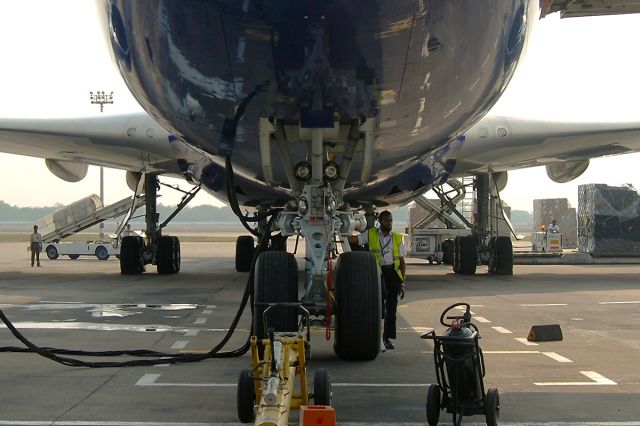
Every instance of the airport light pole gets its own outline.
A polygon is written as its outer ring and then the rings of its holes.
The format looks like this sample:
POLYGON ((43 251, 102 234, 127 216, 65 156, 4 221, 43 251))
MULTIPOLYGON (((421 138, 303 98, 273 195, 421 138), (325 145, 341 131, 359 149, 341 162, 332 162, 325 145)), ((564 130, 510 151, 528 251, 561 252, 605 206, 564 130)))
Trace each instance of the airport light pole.
MULTIPOLYGON (((103 112, 103 108, 105 104, 113 104, 113 91, 107 94, 105 91, 98 91, 94 92, 90 91, 90 100, 91 104, 100 104, 100 112, 103 112)), ((104 174, 103 167, 100 167, 100 199, 104 207, 104 174)), ((99 227, 99 238, 101 241, 104 240, 104 222, 100 222, 99 227)))

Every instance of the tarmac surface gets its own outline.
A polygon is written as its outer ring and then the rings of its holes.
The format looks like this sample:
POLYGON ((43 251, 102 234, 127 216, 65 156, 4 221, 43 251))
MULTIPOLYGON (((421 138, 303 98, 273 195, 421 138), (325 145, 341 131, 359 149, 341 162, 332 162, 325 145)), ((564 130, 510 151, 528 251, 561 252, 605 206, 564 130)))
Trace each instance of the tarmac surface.
MULTIPOLYGON (((397 349, 388 351, 369 362, 347 362, 337 359, 321 328, 313 331, 308 376, 311 383, 315 368, 328 368, 333 382, 333 404, 340 425, 425 425, 426 385, 436 382, 432 342, 420 339, 418 335, 433 328, 440 335, 445 328, 437 322, 443 309, 456 302, 471 303, 486 364, 485 387, 499 388, 501 405, 500 424, 553 425, 557 424, 640 425, 640 265, 515 265, 513 277, 489 276, 482 267, 476 276, 455 276, 448 267, 409 259, 407 293, 399 308, 397 349), (525 340, 532 325, 560 324, 564 341, 531 343, 525 340)), ((121 277, 117 260, 100 261, 94 258, 42 260, 42 268, 31 268, 25 243, 0 243, 0 303, 2 311, 28 339, 39 346, 97 351, 124 349, 147 349, 166 352, 206 352, 223 338, 237 309, 249 274, 234 271, 234 243, 183 243, 182 271, 176 276, 159 276, 151 266, 145 275, 121 277)), ((32 353, 0 352, 0 425, 236 425, 236 384, 240 370, 250 368, 250 356, 174 365, 108 368, 67 367, 32 353)), ((250 317, 246 311, 226 349, 241 347, 248 335, 250 317)), ((5 327, 0 330, 0 346, 22 346, 5 327)), ((484 424, 484 416, 465 417, 464 424, 484 424)), ((451 415, 441 412, 441 424, 451 424, 451 415)), ((298 424, 297 413, 292 414, 290 424, 298 424)))

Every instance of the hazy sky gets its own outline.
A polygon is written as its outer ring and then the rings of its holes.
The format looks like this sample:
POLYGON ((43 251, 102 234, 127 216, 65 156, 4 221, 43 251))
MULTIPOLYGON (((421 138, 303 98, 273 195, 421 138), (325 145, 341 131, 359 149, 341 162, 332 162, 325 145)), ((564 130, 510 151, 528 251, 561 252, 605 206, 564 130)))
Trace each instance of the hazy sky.
MULTIPOLYGON (((115 70, 101 38, 93 8, 94 2, 86 0, 22 0, 0 2, 0 45, 2 49, 3 66, 0 72, 0 117, 56 117, 91 115, 99 112, 99 107, 90 104, 88 92, 97 90, 114 91, 115 105, 106 105, 104 114, 133 111, 139 108, 115 70)), ((493 111, 509 115, 572 120, 613 121, 640 121, 638 103, 640 99, 640 58, 637 54, 637 45, 640 38, 640 15, 564 19, 554 16, 538 21, 526 56, 507 92, 493 111)), ((56 202, 69 203, 92 193, 99 193, 99 168, 91 167, 86 178, 81 183, 65 183, 47 171, 44 160, 0 154, 0 200, 19 206, 35 206, 52 205, 56 202)), ((583 176, 568 184, 556 184, 547 179, 544 167, 509 173, 509 183, 501 197, 516 209, 532 210, 531 199, 565 197, 577 208, 577 185, 585 183, 635 183, 640 189, 640 176, 637 171, 640 154, 592 160, 592 164, 583 176)), ((130 195, 122 172, 105 169, 105 202, 110 203, 130 195)), ((175 204, 180 197, 162 189, 160 203, 175 204)), ((190 205, 217 204, 211 196, 201 193, 190 205)))

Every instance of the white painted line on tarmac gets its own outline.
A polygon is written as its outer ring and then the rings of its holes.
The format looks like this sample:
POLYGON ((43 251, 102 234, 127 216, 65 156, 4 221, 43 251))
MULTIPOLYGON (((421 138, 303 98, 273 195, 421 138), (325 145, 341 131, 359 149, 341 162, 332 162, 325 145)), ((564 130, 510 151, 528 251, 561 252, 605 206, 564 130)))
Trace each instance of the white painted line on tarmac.
POLYGON ((529 341, 525 338, 513 338, 517 341, 525 345, 530 346, 539 346, 539 344, 534 342, 529 341))
POLYGON ((536 351, 532 350, 532 351, 521 350, 509 351, 506 350, 502 351, 482 351, 484 355, 485 354, 539 354, 540 352, 541 351, 536 351))
POLYGON ((157 381, 161 375, 159 374, 146 374, 141 377, 135 385, 138 386, 149 386, 172 387, 237 387, 237 383, 157 383, 157 381))
POLYGON ((187 345, 190 342, 188 341, 176 341, 171 347, 171 349, 184 349, 187 345))
POLYGON ((640 301, 619 301, 617 302, 600 302, 598 303, 602 305, 611 304, 640 304, 640 301))
POLYGON ((197 336, 199 332, 199 330, 195 329, 188 329, 190 330, 186 331, 184 335, 187 336, 191 337, 193 336, 197 336))
POLYGON ((213 310, 207 309, 205 310, 203 310, 202 313, 204 315, 208 315, 212 314, 213 310))
POLYGON ((542 354, 548 357, 553 359, 558 362, 563 363, 572 363, 573 361, 569 359, 554 352, 542 352, 542 354))
MULTIPOLYGON (((237 383, 159 383, 157 382, 161 375, 159 374, 145 374, 136 382, 135 386, 148 386, 171 387, 236 387, 237 383)), ((355 383, 332 383, 332 387, 373 387, 377 388, 386 387, 425 387, 430 384, 425 383, 355 383)))
POLYGON ((568 304, 564 303, 547 303, 545 304, 541 303, 539 304, 520 304, 520 306, 525 307, 534 307, 553 306, 568 306, 568 304))
POLYGON ((512 334, 512 331, 509 330, 503 327, 495 326, 497 327, 491 327, 491 328, 500 333, 505 334, 512 334))
MULTIPOLYGON (((60 420, 28 421, 0 420, 0 425, 5 426, 242 426, 247 425, 242 423, 207 423, 185 422, 134 422, 112 421, 66 421, 60 420)), ((634 421, 627 421, 623 422, 500 422, 500 426, 640 426, 640 422, 634 421)), ((340 426, 389 426, 388 422, 383 423, 375 422, 341 422, 340 426)), ((424 426, 424 423, 406 423, 394 422, 394 426, 424 426)), ((483 426, 487 423, 477 422, 464 423, 469 426, 483 426)))
POLYGON ((476 316, 472 318, 474 319, 472 320, 482 323, 491 323, 491 321, 481 316, 476 316))
POLYGON ((398 327, 398 331, 407 332, 412 332, 423 333, 427 332, 432 331, 435 329, 431 327, 398 327))
POLYGON ((582 386, 605 385, 617 385, 617 383, 603 376, 596 372, 592 371, 581 371, 579 372, 593 381, 589 382, 536 382, 533 384, 540 386, 582 386))
POLYGON ((206 323, 207 322, 207 318, 198 318, 194 321, 194 325, 201 325, 206 323))

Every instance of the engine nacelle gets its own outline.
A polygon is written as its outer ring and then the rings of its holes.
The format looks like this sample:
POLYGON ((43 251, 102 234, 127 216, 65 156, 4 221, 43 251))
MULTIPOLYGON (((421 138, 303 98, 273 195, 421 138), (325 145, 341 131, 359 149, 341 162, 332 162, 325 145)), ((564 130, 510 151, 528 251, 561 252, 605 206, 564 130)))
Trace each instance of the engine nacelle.
POLYGON ((88 169, 88 165, 83 163, 51 159, 45 159, 45 163, 48 169, 57 177, 68 182, 79 182, 87 175, 88 169))
POLYGON ((589 166, 589 159, 584 160, 558 162, 546 165, 546 171, 549 178, 556 183, 566 183, 571 181, 583 174, 589 166))
MULTIPOLYGON (((126 181, 127 185, 131 190, 135 192, 139 182, 142 178, 144 181, 144 176, 142 173, 130 171, 126 171, 126 181)), ((144 193, 144 186, 142 192, 144 193)), ((144 183, 141 184, 144 185, 144 183)))

